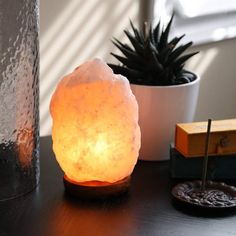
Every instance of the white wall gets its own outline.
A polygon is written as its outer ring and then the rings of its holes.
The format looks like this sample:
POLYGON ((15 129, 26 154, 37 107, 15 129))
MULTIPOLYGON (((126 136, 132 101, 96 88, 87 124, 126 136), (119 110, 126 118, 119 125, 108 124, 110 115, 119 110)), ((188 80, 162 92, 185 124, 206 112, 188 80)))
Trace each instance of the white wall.
MULTIPOLYGON (((46 135, 51 133, 51 119, 49 113, 49 104, 52 93, 56 85, 61 78, 83 62, 91 58, 98 57, 102 58, 106 61, 112 61, 111 57, 109 53, 115 50, 110 40, 114 36, 122 40, 124 37, 123 29, 129 27, 129 19, 132 19, 138 25, 139 0, 45 0, 41 0, 40 12, 41 16, 40 49, 41 56, 40 83, 40 107, 41 135, 46 135)), ((199 101, 195 120, 204 120, 210 117, 214 119, 232 118, 236 116, 236 95, 235 91, 236 87, 236 39, 195 47, 193 48, 202 52, 190 61, 188 68, 199 73, 202 78, 199 101)))
POLYGON ((192 70, 198 73, 201 77, 201 82, 199 98, 195 119, 196 121, 200 121, 205 120, 209 118, 216 119, 221 119, 236 118, 236 39, 232 39, 223 41, 195 47, 190 51, 196 50, 201 52, 191 60, 187 67, 192 70))
POLYGON ((111 61, 110 51, 114 51, 113 46, 110 40, 114 36, 122 40, 124 36, 123 29, 129 27, 129 18, 136 24, 138 23, 139 0, 51 0, 41 0, 40 13, 40 55, 41 59, 40 78, 40 126, 41 135, 48 135, 51 131, 51 119, 49 113, 49 104, 52 93, 56 85, 61 78, 80 64, 87 60, 98 56, 106 61, 111 61))

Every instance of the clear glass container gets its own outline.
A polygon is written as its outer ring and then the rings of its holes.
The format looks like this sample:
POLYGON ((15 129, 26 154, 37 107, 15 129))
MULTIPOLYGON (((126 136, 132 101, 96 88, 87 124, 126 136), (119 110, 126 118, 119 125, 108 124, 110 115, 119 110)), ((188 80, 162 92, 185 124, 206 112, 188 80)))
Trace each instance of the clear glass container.
POLYGON ((39 21, 39 6, 38 0, 0 0, 0 201, 17 197, 29 192, 33 190, 38 183, 39 179, 39 111, 38 113, 39 93, 38 75, 39 67, 38 43, 39 21))

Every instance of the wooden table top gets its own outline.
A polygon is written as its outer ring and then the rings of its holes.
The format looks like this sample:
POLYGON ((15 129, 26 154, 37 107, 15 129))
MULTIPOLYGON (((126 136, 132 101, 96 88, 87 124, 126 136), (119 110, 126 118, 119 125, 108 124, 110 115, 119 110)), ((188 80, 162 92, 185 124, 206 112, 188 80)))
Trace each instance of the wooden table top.
POLYGON ((136 165, 135 170, 132 176, 131 187, 128 195, 114 199, 98 202, 75 199, 65 194, 62 178, 63 174, 55 160, 51 147, 51 137, 43 137, 41 140, 41 151, 40 155, 41 169, 40 185, 34 191, 29 194, 14 200, 6 201, 0 203, 0 236, 19 235, 46 236, 44 235, 61 236, 66 235, 71 236, 76 235, 87 236, 119 236, 147 235, 176 236, 236 236, 236 215, 231 213, 226 216, 210 215, 206 215, 189 210, 183 212, 177 209, 172 203, 170 192, 174 182, 169 178, 168 166, 169 162, 145 162, 141 161, 136 165))

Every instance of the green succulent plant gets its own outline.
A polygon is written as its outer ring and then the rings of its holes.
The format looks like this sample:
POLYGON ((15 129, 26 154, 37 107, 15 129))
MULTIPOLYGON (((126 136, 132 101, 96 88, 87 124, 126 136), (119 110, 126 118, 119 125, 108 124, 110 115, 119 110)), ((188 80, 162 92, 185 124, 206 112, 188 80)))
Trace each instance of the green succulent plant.
POLYGON ((186 83, 193 81, 195 79, 195 75, 185 70, 184 69, 185 62, 194 55, 199 52, 195 52, 183 55, 183 52, 192 45, 192 41, 185 44, 179 45, 180 40, 186 35, 175 37, 169 41, 168 39, 171 26, 173 19, 173 15, 165 28, 160 26, 160 21, 154 28, 150 25, 149 29, 145 28, 139 31, 130 20, 132 31, 124 30, 125 35, 127 36, 132 46, 123 43, 115 38, 112 41, 115 46, 122 52, 123 56, 111 53, 122 65, 108 64, 116 74, 121 74, 127 77, 130 83, 146 85, 174 85, 186 83))

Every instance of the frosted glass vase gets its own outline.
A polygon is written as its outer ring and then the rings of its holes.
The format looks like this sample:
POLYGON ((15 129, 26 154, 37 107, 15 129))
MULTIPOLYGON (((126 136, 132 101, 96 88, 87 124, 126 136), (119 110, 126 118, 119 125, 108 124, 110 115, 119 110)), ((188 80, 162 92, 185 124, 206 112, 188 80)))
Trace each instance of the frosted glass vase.
POLYGON ((38 71, 39 67, 38 44, 38 16, 39 12, 37 0, 0 0, 0 201, 14 198, 20 196, 33 190, 38 183, 39 179, 39 119, 38 104, 39 98, 38 71))

